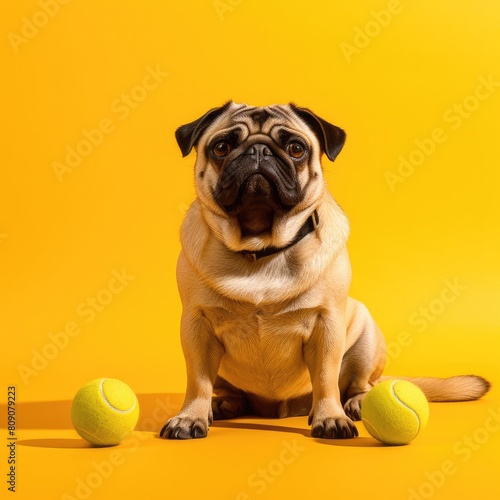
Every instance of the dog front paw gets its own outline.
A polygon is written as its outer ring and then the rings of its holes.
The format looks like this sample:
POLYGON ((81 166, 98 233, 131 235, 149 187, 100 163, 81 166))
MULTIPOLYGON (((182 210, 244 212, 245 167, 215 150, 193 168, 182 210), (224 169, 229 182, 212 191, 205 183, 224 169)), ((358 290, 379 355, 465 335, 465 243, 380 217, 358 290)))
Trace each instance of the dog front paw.
POLYGON ((316 438, 337 439, 346 439, 353 438, 358 436, 358 430, 350 418, 346 417, 338 417, 336 418, 330 417, 322 419, 314 419, 312 425, 311 436, 316 438))
POLYGON ((186 416, 177 416, 170 419, 163 427, 160 432, 160 437, 168 439, 183 439, 202 438, 207 436, 209 424, 208 419, 194 418, 186 416))

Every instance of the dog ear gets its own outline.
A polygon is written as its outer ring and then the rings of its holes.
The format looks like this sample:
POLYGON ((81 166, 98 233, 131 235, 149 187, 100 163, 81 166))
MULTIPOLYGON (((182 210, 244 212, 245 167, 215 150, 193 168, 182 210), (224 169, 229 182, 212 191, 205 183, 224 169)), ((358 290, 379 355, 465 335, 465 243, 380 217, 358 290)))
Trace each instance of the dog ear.
POLYGON ((211 109, 200 118, 192 122, 178 128, 175 133, 176 139, 182 153, 183 157, 187 156, 198 141, 203 131, 218 117, 225 112, 232 102, 233 101, 229 101, 220 107, 211 109))
POLYGON ((329 123, 318 116, 308 109, 299 107, 290 102, 290 106, 295 113, 313 130, 320 142, 323 151, 332 162, 333 162, 343 147, 346 139, 346 134, 344 130, 336 126, 329 123))

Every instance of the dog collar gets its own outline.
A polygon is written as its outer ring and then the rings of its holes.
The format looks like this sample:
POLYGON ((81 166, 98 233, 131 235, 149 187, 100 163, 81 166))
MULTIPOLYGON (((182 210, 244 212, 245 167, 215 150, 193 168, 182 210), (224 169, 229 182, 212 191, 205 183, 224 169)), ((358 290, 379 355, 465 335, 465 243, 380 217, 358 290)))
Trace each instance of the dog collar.
POLYGON ((270 246, 256 252, 244 251, 239 252, 245 259, 251 262, 254 262, 261 258, 275 254, 285 250, 293 246, 318 227, 319 223, 319 217, 316 209, 299 230, 294 239, 286 246, 278 248, 279 247, 270 246))

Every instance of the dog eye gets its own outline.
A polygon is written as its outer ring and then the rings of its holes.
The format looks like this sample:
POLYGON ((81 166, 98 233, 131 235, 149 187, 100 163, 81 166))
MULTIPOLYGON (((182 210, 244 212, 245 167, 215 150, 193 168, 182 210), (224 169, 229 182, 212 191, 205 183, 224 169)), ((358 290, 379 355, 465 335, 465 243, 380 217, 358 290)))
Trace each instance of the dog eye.
POLYGON ((287 151, 290 156, 295 159, 298 159, 304 156, 305 152, 305 148, 298 142, 291 142, 288 146, 287 151))
POLYGON ((215 156, 219 158, 223 158, 227 156, 230 152, 231 148, 228 142, 224 141, 219 141, 221 142, 218 142, 213 146, 212 151, 215 156))

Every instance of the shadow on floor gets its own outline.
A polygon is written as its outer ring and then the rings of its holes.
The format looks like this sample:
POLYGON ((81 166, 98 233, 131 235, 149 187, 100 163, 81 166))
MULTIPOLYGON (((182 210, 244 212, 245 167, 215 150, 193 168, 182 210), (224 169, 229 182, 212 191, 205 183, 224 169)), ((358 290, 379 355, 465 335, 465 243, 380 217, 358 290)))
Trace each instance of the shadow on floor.
MULTIPOLYGON (((71 416, 71 400, 59 401, 16 402, 16 427, 18 431, 24 429, 72 429, 71 416)), ((167 419, 175 415, 181 407, 184 398, 184 394, 138 394, 138 398, 140 409, 140 415, 137 428, 141 430, 158 431, 167 419)), ((7 405, 3 404, 0 407, 0 414, 7 415, 7 405)), ((0 428, 6 429, 7 419, 1 419, 0 428)))
MULTIPOLYGON (((71 401, 60 401, 18 402, 16 406, 16 427, 18 434, 24 429, 73 429, 71 421, 71 401)), ((168 419, 178 413, 184 398, 184 394, 139 394, 140 416, 136 430, 150 432, 157 434, 168 419)), ((246 417, 240 420, 217 421, 213 423, 213 428, 220 428, 265 431, 299 434, 305 437, 310 438, 310 428, 305 428, 270 424, 268 419, 263 420, 257 417, 246 417)), ((18 444, 24 446, 56 448, 64 449, 87 448, 94 448, 82 439, 44 438, 42 439, 19 439, 18 444)), ((332 446, 359 447, 378 447, 385 446, 374 439, 366 437, 359 437, 355 439, 333 440, 312 438, 315 442, 332 446)), ((0 413, 5 415, 7 411, 7 405, 3 404, 0 408, 0 413)), ((6 419, 3 419, 0 428, 6 428, 6 419)))
MULTIPOLYGON (((212 424, 213 427, 218 428, 240 429, 249 430, 269 431, 289 433, 299 434, 310 439, 310 429, 303 428, 269 424, 268 422, 264 423, 258 423, 257 418, 255 422, 221 421, 217 421, 212 424)), ((377 448, 386 446, 373 438, 365 437, 359 437, 352 439, 327 439, 311 438, 318 443, 332 446, 355 447, 370 447, 377 448)), ((249 417, 245 417, 246 421, 249 417)))

